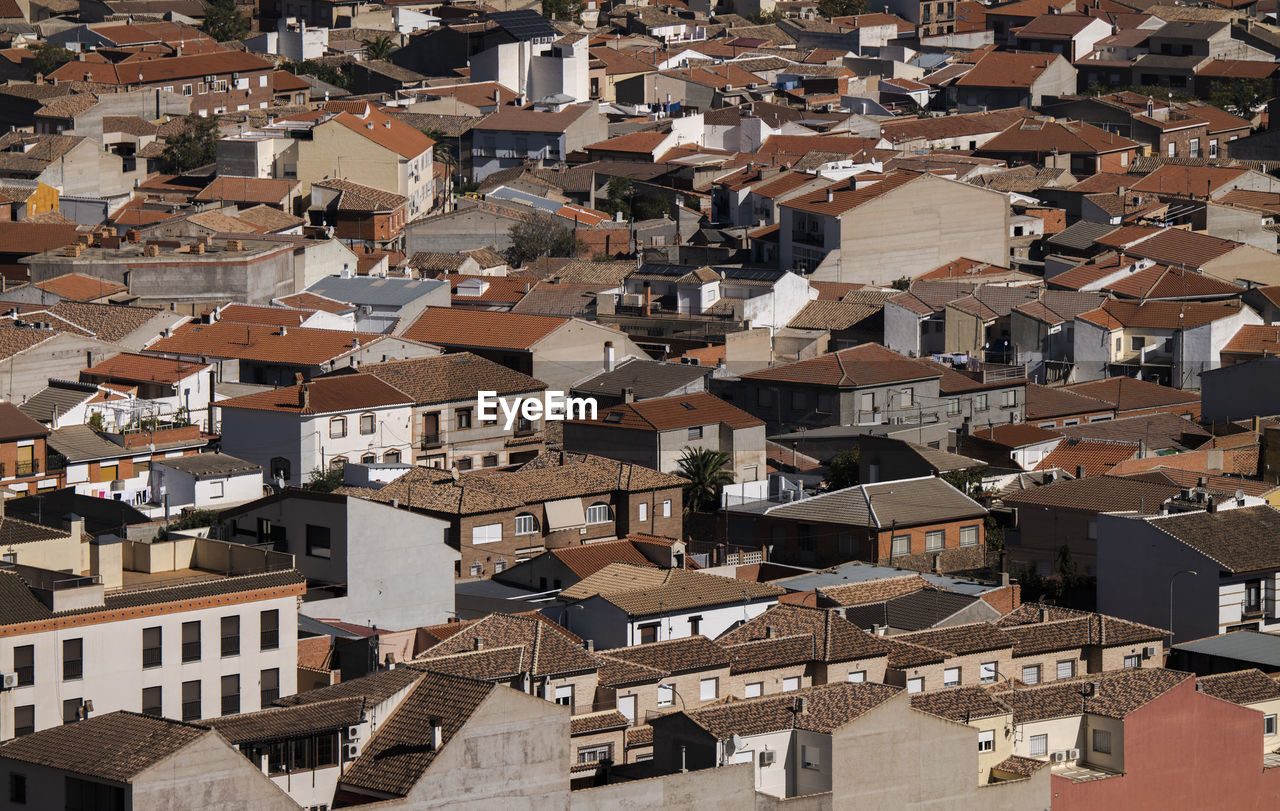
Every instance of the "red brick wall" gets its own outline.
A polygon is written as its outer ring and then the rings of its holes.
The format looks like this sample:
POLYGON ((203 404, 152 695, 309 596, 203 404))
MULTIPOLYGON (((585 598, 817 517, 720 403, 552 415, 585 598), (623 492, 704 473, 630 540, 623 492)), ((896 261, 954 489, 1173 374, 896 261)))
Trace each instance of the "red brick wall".
POLYGON ((1024 211, 1028 216, 1040 217, 1044 223, 1044 232, 1046 236, 1059 233, 1065 229, 1065 210, 1057 208, 1029 208, 1024 211))

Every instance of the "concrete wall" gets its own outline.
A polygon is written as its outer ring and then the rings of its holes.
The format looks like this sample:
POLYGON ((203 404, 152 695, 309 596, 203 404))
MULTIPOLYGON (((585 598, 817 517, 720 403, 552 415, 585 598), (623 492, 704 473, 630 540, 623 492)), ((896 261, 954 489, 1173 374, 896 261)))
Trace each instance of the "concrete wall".
POLYGON ((78 380, 80 370, 118 354, 121 348, 112 344, 67 332, 53 333, 51 339, 23 351, 0 360, 0 388, 4 400, 19 404, 46 388, 50 377, 72 380, 78 380))
POLYGON ((572 319, 567 323, 536 343, 533 348, 532 376, 545 383, 550 390, 568 391, 576 383, 605 370, 605 342, 611 342, 614 349, 614 363, 620 363, 628 358, 648 359, 648 355, 623 332, 581 319, 572 319))
POLYGON ((741 809, 777 807, 759 798, 755 791, 753 768, 750 764, 736 764, 719 768, 671 774, 647 779, 623 782, 601 787, 571 792, 569 796, 569 811, 596 811, 603 808, 624 809, 658 808, 691 811, 703 811, 712 799, 719 807, 741 809))
POLYGON ((1276 403, 1280 402, 1280 358, 1269 357, 1238 365, 1207 371, 1202 378, 1202 415, 1205 420, 1222 421, 1245 419, 1255 416, 1270 415, 1276 411, 1276 403))

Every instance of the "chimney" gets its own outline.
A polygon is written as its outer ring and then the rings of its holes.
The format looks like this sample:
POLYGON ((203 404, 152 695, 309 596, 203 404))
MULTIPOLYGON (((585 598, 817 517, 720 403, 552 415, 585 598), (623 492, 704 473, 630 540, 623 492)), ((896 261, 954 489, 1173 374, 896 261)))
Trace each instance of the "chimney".
POLYGON ((606 372, 613 372, 615 365, 615 349, 612 341, 606 341, 604 344, 604 368, 606 372))
POLYGON ((795 708, 797 714, 806 714, 808 709, 807 702, 807 697, 801 696, 796 698, 796 703, 795 708))
POLYGON ((159 246, 155 244, 147 244, 144 248, 143 255, 146 257, 157 257, 159 253, 159 246))
POLYGON ((135 229, 130 229, 126 231, 125 238, 128 243, 138 243, 140 240, 140 233, 135 229))
POLYGON ((287 326, 281 326, 279 333, 281 337, 287 336, 287 326))
POLYGON ((485 639, 482 637, 476 637, 474 640, 474 650, 480 650, 484 648, 485 643, 485 639))
POLYGON ((1077 465, 1076 470, 1076 479, 1082 479, 1086 477, 1086 471, 1084 465, 1077 465))
MULTIPOLYGON (((122 542, 117 536, 107 535, 100 538, 93 539, 90 543, 90 573, 99 577, 104 588, 108 590, 121 588, 123 584, 123 565, 122 542)), ((77 530, 83 527, 83 520, 78 519, 72 523, 73 538, 77 530)))
POLYGON ((201 242, 197 242, 192 245, 190 249, 190 253, 197 255, 201 255, 205 253, 206 245, 201 242))
MULTIPOLYGON (((442 726, 439 724, 433 724, 431 734, 431 746, 432 750, 439 750, 443 744, 442 726)), ((456 621, 452 617, 450 621, 456 621)))
POLYGON ((226 247, 227 251, 232 251, 234 252, 243 250, 243 245, 241 240, 237 239, 232 239, 227 241, 226 247))
POLYGON ((589 653, 594 651, 594 639, 585 639, 584 642, 584 647, 589 653))
POLYGON ((63 255, 69 257, 79 257, 82 251, 82 247, 79 243, 66 246, 63 251, 63 255))
POLYGON ((834 191, 829 187, 826 191, 826 202, 831 204, 834 200, 834 191))
POLYGON ((775 626, 765 626, 765 638, 768 639, 776 637, 777 634, 775 626))
POLYGON ((1211 496, 1208 500, 1206 506, 1206 512, 1210 514, 1215 514, 1217 511, 1217 502, 1216 498, 1211 496))
POLYGON ((627 387, 622 390, 623 403, 631 403, 635 402, 635 397, 633 388, 627 387))

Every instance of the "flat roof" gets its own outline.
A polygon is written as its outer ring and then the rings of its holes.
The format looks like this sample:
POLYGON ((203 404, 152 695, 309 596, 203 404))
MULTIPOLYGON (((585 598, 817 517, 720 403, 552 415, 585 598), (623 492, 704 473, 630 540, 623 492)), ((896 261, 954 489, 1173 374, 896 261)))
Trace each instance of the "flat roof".
POLYGON ((907 574, 917 574, 934 585, 962 594, 979 595, 999 587, 999 584, 984 582, 968 578, 953 577, 924 572, 917 572, 891 567, 851 562, 840 566, 771 581, 792 591, 809 591, 819 588, 897 577, 907 574))
POLYGON ((1241 630, 1174 645, 1174 649, 1188 652, 1229 658, 1268 666, 1273 669, 1280 668, 1280 636, 1251 630, 1241 630))

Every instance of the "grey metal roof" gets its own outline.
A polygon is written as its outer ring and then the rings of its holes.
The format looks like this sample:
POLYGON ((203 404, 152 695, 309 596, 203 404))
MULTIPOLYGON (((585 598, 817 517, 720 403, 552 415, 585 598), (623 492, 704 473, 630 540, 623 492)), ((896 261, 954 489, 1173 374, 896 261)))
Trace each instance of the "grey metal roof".
POLYGON ((73 425, 54 430, 48 438, 47 444, 71 462, 77 462, 101 459, 143 455, 147 454, 150 450, 145 446, 127 449, 105 438, 86 425, 73 425))
POLYGON ((260 472, 262 469, 260 465, 222 453, 203 453, 163 460, 157 460, 154 464, 170 468, 190 475, 198 479, 212 478, 240 473, 260 472))
POLYGON ((578 394, 608 394, 620 396, 625 388, 631 388, 637 400, 665 396, 711 374, 713 370, 711 367, 643 360, 631 360, 624 363, 611 372, 603 372, 574 386, 573 391, 578 394))
POLYGON ((401 307, 442 287, 448 288, 449 281, 429 279, 408 279, 365 277, 344 278, 337 276, 331 276, 320 280, 307 289, 307 291, 352 304, 389 307, 401 307))
POLYGON ((43 422, 49 422, 56 417, 61 417, 74 408, 97 394, 96 385, 57 381, 52 381, 50 385, 17 407, 30 418, 43 422))
POLYGON ((846 618, 865 630, 869 630, 873 625, 882 625, 906 631, 922 630, 932 628, 970 606, 979 599, 976 594, 933 589, 922 589, 917 591, 875 603, 846 608, 846 618))
POLYGON ((1175 650, 1227 658, 1268 666, 1269 670, 1280 668, 1280 636, 1249 630, 1241 630, 1175 645, 1175 650))
POLYGON ((1103 223, 1081 220, 1068 227, 1064 230, 1046 239, 1048 244, 1072 248, 1078 250, 1084 250, 1092 246, 1097 239, 1115 230, 1117 226, 1103 223))
POLYGON ((999 587, 998 583, 984 582, 972 579, 905 570, 893 567, 880 566, 857 562, 851 562, 835 567, 771 581, 792 591, 809 591, 820 588, 901 576, 905 574, 917 574, 931 583, 947 590, 964 594, 979 595, 999 587))
POLYGON ((987 510, 942 479, 930 476, 855 486, 772 507, 766 513, 772 517, 865 527, 886 528, 896 525, 911 526, 984 516, 987 510))

